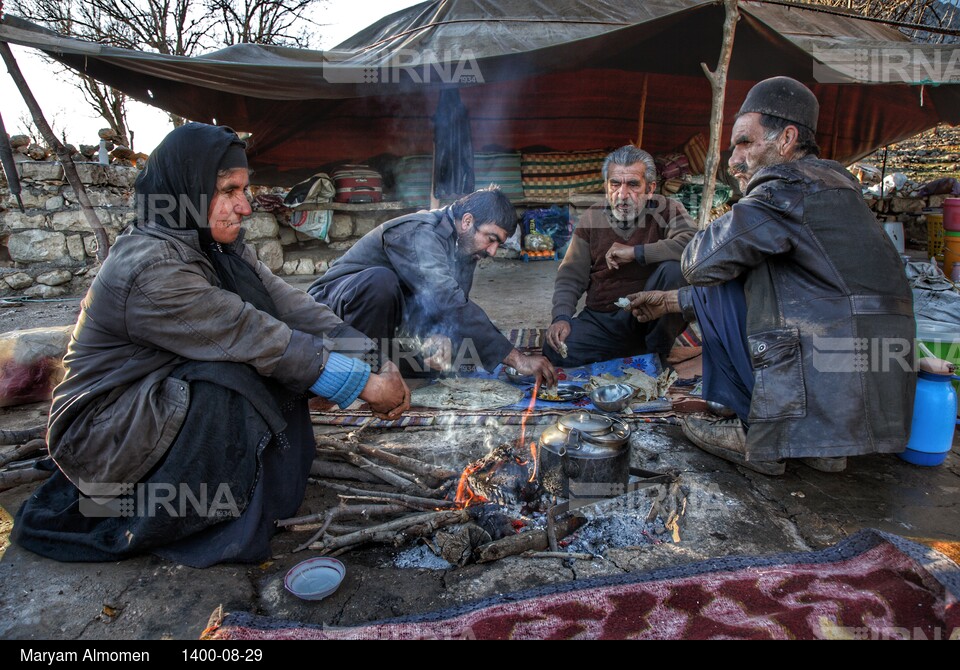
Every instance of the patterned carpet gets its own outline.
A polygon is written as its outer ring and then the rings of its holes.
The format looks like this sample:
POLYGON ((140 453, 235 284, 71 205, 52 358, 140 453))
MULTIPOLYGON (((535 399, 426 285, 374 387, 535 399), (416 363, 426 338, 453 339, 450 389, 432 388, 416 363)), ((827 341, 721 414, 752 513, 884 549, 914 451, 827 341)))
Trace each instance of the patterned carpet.
POLYGON ((500 596, 453 610, 347 628, 324 628, 241 613, 216 613, 203 638, 223 640, 298 639, 927 639, 960 639, 960 567, 938 552, 890 534, 867 530, 822 551, 766 557, 727 557, 674 568, 579 581, 500 596))

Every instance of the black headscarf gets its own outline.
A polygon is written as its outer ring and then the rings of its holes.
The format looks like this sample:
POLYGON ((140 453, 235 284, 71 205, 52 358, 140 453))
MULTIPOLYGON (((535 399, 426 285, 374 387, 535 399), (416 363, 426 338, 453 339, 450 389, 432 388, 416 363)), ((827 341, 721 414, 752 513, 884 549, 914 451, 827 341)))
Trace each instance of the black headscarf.
POLYGON ((136 182, 138 222, 143 223, 151 222, 170 229, 197 231, 200 248, 211 261, 223 289, 233 292, 258 309, 274 316, 278 314, 275 304, 254 269, 237 255, 231 247, 219 245, 212 237, 207 216, 212 198, 216 191, 217 174, 220 169, 246 166, 245 158, 238 158, 245 144, 231 128, 190 122, 169 133, 153 152, 136 182))

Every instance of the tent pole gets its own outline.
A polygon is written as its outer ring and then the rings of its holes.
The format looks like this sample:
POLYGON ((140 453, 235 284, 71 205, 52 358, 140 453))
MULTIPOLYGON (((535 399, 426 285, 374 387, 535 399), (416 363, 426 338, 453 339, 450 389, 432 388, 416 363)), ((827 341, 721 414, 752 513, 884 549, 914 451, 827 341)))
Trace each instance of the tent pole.
POLYGON ((726 15, 724 23, 721 50, 716 71, 712 73, 704 62, 700 64, 711 85, 712 93, 712 105, 710 127, 710 140, 706 160, 704 186, 699 214, 699 228, 704 229, 709 225, 716 180, 716 176, 720 158, 720 145, 723 128, 723 112, 727 75, 732 54, 736 24, 739 18, 738 0, 724 0, 726 15))
POLYGON ((645 118, 645 110, 647 101, 648 87, 648 73, 645 73, 643 78, 641 102, 640 107, 638 125, 638 134, 635 146, 642 149, 643 143, 644 128, 645 118))
POLYGON ((32 93, 19 68, 8 43, 0 41, 0 53, 10 75, 16 84, 28 108, 35 123, 49 146, 53 148, 63 167, 66 179, 75 192, 87 222, 93 230, 97 243, 97 258, 101 263, 105 261, 109 252, 109 240, 106 232, 95 211, 77 172, 76 167, 70 154, 56 136, 44 117, 41 108, 32 93))

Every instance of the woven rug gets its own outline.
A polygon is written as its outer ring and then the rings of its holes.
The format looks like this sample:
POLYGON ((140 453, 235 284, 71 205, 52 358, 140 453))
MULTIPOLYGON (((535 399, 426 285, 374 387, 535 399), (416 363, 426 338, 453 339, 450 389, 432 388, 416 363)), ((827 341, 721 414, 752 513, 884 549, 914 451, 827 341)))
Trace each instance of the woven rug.
POLYGON ((867 529, 826 550, 765 557, 726 557, 674 568, 583 580, 500 596, 455 609, 350 628, 324 628, 241 613, 215 614, 203 638, 223 640, 298 639, 915 639, 960 639, 960 567, 938 552, 890 534, 867 529))

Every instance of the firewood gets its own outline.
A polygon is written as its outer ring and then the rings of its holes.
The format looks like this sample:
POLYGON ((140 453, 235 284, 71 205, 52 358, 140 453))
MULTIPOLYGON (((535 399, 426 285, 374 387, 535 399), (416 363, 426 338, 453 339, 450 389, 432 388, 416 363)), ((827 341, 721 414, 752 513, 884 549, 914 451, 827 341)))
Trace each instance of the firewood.
POLYGON ((425 463, 416 459, 393 453, 365 444, 359 444, 358 449, 363 454, 377 459, 399 468, 433 481, 433 486, 437 486, 448 480, 459 476, 460 472, 425 463))
POLYGON ((596 557, 592 554, 580 553, 573 553, 546 551, 541 552, 527 552, 520 555, 524 558, 557 559, 588 560, 592 560, 596 557))
POLYGON ((379 543, 397 543, 411 537, 428 535, 445 526, 467 522, 470 518, 469 510, 457 510, 428 513, 408 516, 354 533, 335 538, 330 538, 310 545, 310 549, 325 554, 350 548, 370 542, 379 543))
POLYGON ((321 460, 316 460, 312 463, 310 474, 315 477, 345 480, 352 480, 367 483, 380 483, 382 480, 371 474, 353 465, 340 462, 333 462, 321 460))
POLYGON ((344 459, 353 465, 363 470, 389 484, 400 489, 409 489, 415 487, 414 482, 401 476, 385 466, 377 465, 356 453, 343 452, 344 459))
POLYGON ((387 501, 396 501, 430 509, 447 508, 456 507, 456 503, 452 501, 414 496, 406 494, 369 490, 353 487, 333 482, 323 481, 322 484, 333 490, 357 499, 387 501))
MULTIPOLYGON (((544 551, 548 549, 549 543, 546 530, 533 530, 500 539, 478 548, 477 553, 477 563, 490 562, 529 551, 544 551)), ((557 538, 561 539, 573 532, 585 523, 584 518, 577 516, 572 516, 556 520, 557 538)))
POLYGON ((46 437, 46 426, 42 425, 40 426, 18 430, 10 430, 0 429, 0 444, 9 445, 23 444, 32 440, 46 437))
POLYGON ((388 516, 392 514, 408 514, 410 509, 401 505, 358 505, 356 506, 341 506, 322 513, 277 521, 276 525, 281 528, 287 528, 295 526, 306 525, 324 521, 331 512, 335 510, 339 513, 334 518, 341 521, 349 520, 368 519, 380 516, 388 516))
POLYGON ((12 463, 23 459, 34 454, 45 451, 47 447, 46 442, 42 439, 33 439, 25 444, 21 445, 10 451, 0 456, 0 468, 12 463))
POLYGON ((4 491, 21 485, 48 479, 53 473, 53 471, 32 468, 5 472, 0 472, 0 491, 4 491))

